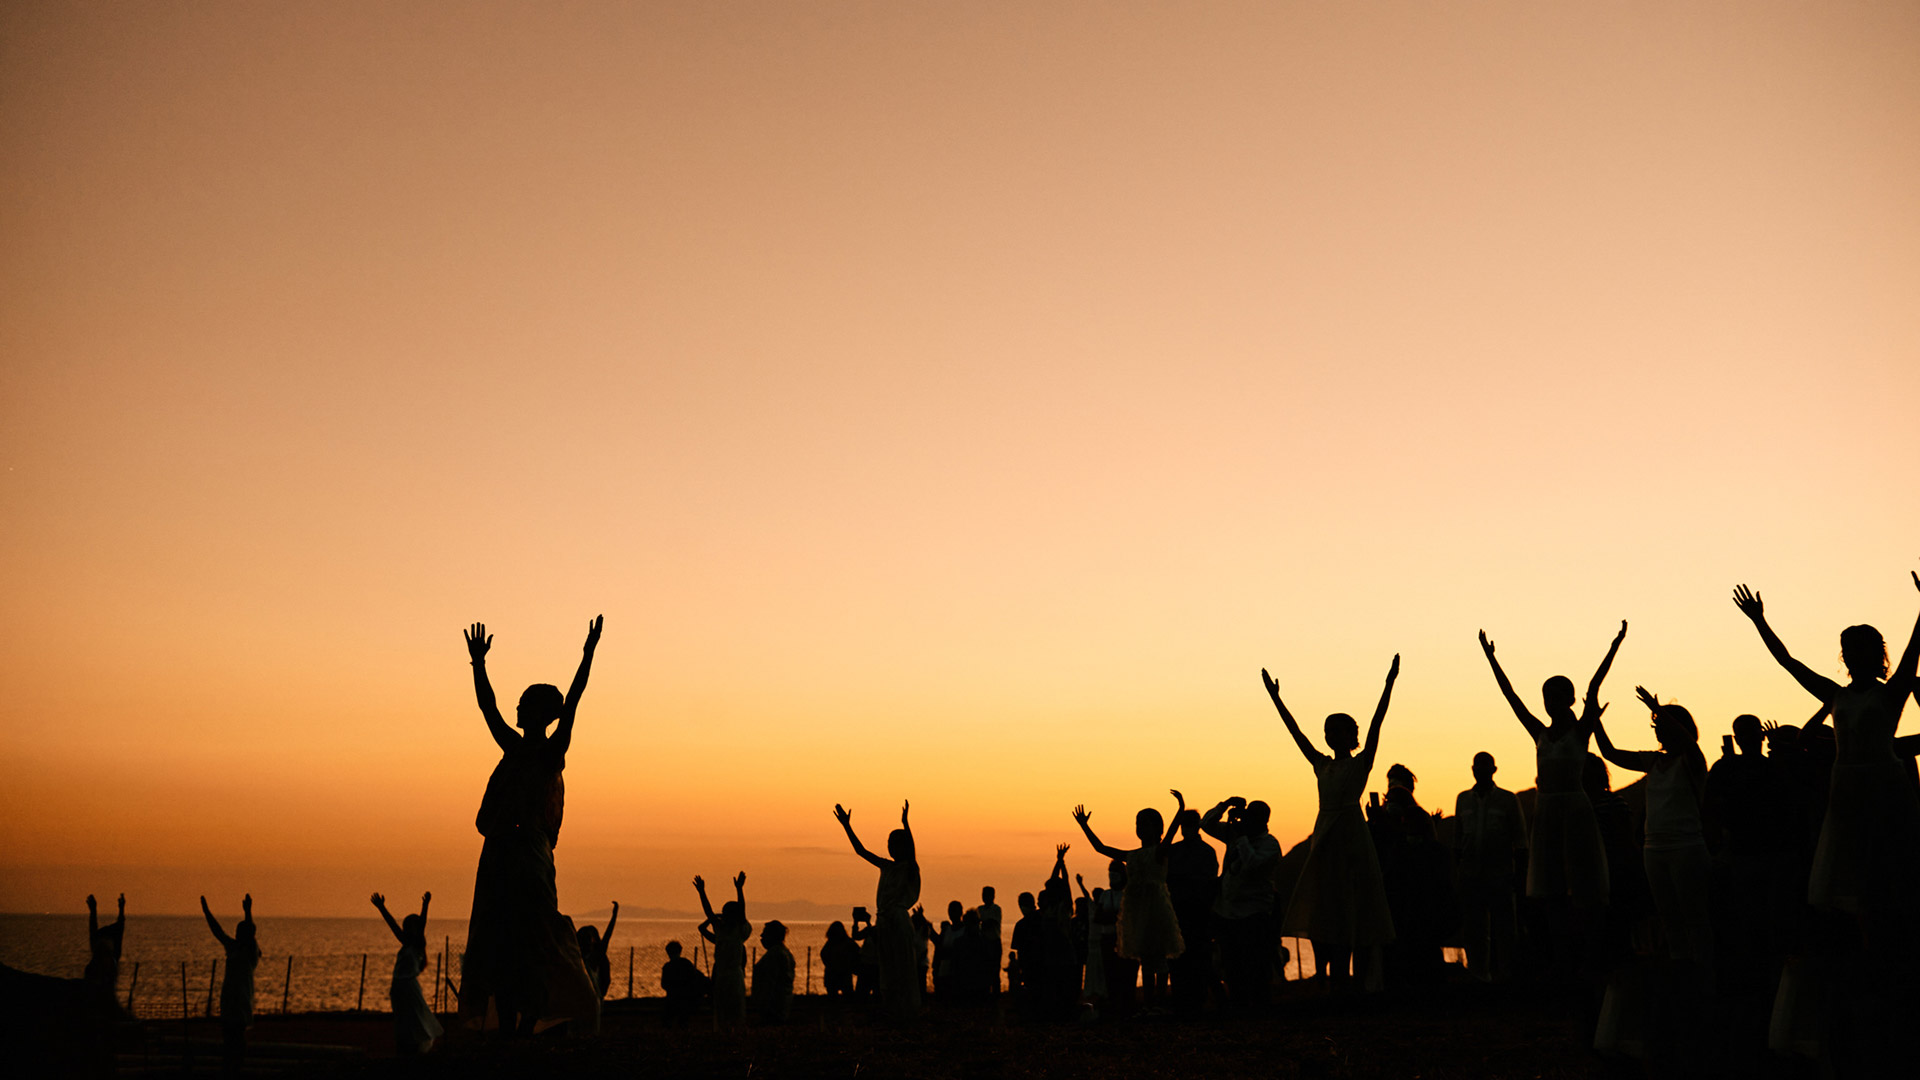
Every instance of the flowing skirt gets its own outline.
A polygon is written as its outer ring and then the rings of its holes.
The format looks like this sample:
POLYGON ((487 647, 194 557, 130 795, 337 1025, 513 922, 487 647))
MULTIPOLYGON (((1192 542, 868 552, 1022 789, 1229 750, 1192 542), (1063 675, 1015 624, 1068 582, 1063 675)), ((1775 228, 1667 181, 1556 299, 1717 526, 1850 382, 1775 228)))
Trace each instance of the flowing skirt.
POLYGON ((1396 936, 1386 897, 1379 860, 1358 804, 1336 810, 1330 818, 1317 822, 1310 849, 1282 921, 1282 934, 1356 948, 1386 944, 1396 936))
POLYGON ((919 969, 919 957, 924 955, 924 948, 917 944, 918 933, 906 909, 881 908, 874 928, 879 949, 878 987, 881 1010, 889 1019, 905 1022, 919 1017, 923 985, 919 969))
POLYGON ((394 1021, 396 1046, 417 1053, 425 1053, 443 1033, 443 1028, 430 1009, 416 977, 395 976, 390 987, 390 1002, 394 1021))
POLYGON ((1883 764, 1834 766, 1828 808, 1819 836, 1807 895, 1811 905, 1852 914, 1901 915, 1914 903, 1916 833, 1920 833, 1920 805, 1899 763, 1889 761, 1883 764))
POLYGON ((1118 925, 1118 950, 1121 956, 1149 964, 1181 955, 1185 949, 1180 927, 1165 884, 1157 881, 1130 878, 1123 896, 1118 925))
POLYGON ((1609 877, 1605 849, 1590 800, 1584 792, 1538 793, 1530 846, 1526 890, 1530 898, 1555 898, 1571 895, 1578 906, 1589 907, 1603 905, 1608 901, 1609 877))
POLYGON ((460 1016, 472 1026, 497 1024, 501 1008, 543 1020, 572 1020, 576 1032, 590 1034, 598 1032, 600 1004, 583 961, 572 920, 558 912, 552 849, 538 829, 510 829, 502 835, 486 838, 480 858, 460 984, 460 1016))

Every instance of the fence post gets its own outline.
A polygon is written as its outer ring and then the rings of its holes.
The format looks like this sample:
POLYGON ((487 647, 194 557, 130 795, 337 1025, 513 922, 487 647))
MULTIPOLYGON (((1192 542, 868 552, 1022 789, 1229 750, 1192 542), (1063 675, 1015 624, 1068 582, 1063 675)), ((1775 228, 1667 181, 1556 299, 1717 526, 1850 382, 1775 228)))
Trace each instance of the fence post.
POLYGON ((630 945, 629 952, 628 975, 628 986, 627 999, 633 999, 633 974, 634 948, 630 945))
POLYGON ((289 1012, 290 988, 294 957, 290 954, 287 959, 287 964, 285 980, 283 984, 283 993, 282 1014, 289 1012))
POLYGON ((214 958, 210 965, 209 986, 205 1011, 205 1016, 209 1018, 213 1017, 213 1007, 216 977, 218 964, 218 958, 214 958))
POLYGON ((811 966, 813 951, 813 947, 808 945, 806 957, 806 979, 803 996, 811 996, 811 966))
POLYGON ((140 962, 136 960, 130 979, 126 1002, 126 1009, 129 1015, 133 1015, 135 995, 140 968, 140 962))
POLYGON ((182 1037, 183 1045, 183 1059, 190 1071, 192 1058, 192 1046, 188 1025, 189 1015, 187 988, 187 967, 186 962, 182 961, 180 967, 182 1037))
POLYGON ((360 972, 359 988, 355 1012, 364 1011, 364 999, 365 979, 367 964, 367 954, 363 952, 362 965, 360 972))

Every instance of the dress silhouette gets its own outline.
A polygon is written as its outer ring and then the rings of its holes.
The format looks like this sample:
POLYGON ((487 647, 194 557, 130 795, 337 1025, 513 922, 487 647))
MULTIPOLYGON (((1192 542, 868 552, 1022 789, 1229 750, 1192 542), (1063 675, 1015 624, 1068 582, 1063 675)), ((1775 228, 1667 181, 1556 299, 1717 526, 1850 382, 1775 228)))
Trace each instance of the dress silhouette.
POLYGON ((1584 791, 1582 780, 1592 728, 1602 706, 1597 701, 1598 691, 1628 629, 1625 620, 1590 682, 1581 714, 1573 713, 1574 685, 1565 676, 1553 676, 1542 687, 1549 723, 1540 723, 1519 699, 1495 655, 1495 647, 1482 630, 1479 639, 1501 692, 1536 745, 1536 797, 1527 874, 1527 896, 1535 898, 1572 897, 1577 906, 1592 908, 1606 904, 1609 892, 1608 863, 1591 802, 1584 791))
POLYGON ((698 930, 712 947, 711 993, 717 1022, 725 1026, 744 1022, 746 1009, 747 942, 752 938, 752 926, 746 916, 744 893, 745 871, 735 875, 736 899, 725 903, 719 913, 715 912, 707 895, 703 878, 696 876, 693 881, 706 916, 698 930))
POLYGON ((227 934, 212 913, 204 896, 200 898, 203 914, 212 933, 222 946, 225 956, 225 965, 220 993, 220 1011, 225 1067, 230 1073, 238 1069, 244 1057, 246 1032, 252 1025, 255 972, 261 955, 251 911, 251 895, 243 897, 243 916, 232 935, 227 934))
POLYGON ((878 1003, 882 1014, 895 1021, 909 1021, 919 1016, 924 980, 925 939, 911 914, 919 901, 921 881, 915 845, 909 822, 909 803, 903 802, 900 828, 890 832, 887 843, 890 859, 877 856, 864 847, 851 826, 851 812, 836 803, 834 813, 857 854, 879 869, 874 922, 866 948, 877 948, 878 1003))
POLYGON ((502 719, 484 664, 491 640, 483 624, 474 624, 466 637, 479 707, 502 756, 489 779, 475 825, 483 838, 462 972, 460 1016, 472 1026, 487 1026, 491 1021, 508 1030, 530 1035, 541 1020, 566 1020, 588 1034, 598 1030, 600 1004, 581 955, 573 922, 558 911, 554 855, 564 812, 564 769, 578 704, 585 688, 603 622, 598 616, 589 627, 580 665, 565 698, 550 684, 528 686, 517 705, 518 734, 502 719))
POLYGON ((1262 676, 1271 699, 1315 774, 1320 802, 1308 853, 1282 921, 1282 934, 1308 937, 1315 942, 1317 958, 1323 942, 1341 951, 1382 945, 1394 939, 1394 931, 1377 854, 1359 804, 1377 753, 1379 734, 1399 670, 1399 658, 1396 654, 1363 745, 1356 754, 1357 725, 1350 715, 1339 713, 1328 716, 1324 729, 1333 754, 1323 754, 1310 743, 1280 698, 1276 681, 1263 669, 1262 676))
POLYGON ((409 914, 403 922, 396 922, 388 910, 383 896, 376 892, 371 899, 399 943, 392 974, 389 997, 394 1027, 396 1052, 402 1056, 425 1053, 443 1033, 443 1028, 429 1007, 418 982, 426 967, 427 951, 425 928, 431 893, 423 894, 421 911, 416 915, 409 914))
MULTIPOLYGON (((1141 846, 1126 851, 1103 844, 1090 827, 1090 815, 1083 806, 1075 806, 1072 815, 1096 852, 1121 861, 1125 867, 1116 928, 1116 948, 1120 958, 1138 963, 1146 978, 1147 1005, 1156 1005, 1165 989, 1169 959, 1179 956, 1187 949, 1167 886, 1167 871, 1172 841, 1185 808, 1183 795, 1173 790, 1178 806, 1170 824, 1153 808, 1144 808, 1136 814, 1135 832, 1141 846)), ((1125 988, 1130 994, 1132 982, 1129 974, 1125 988)))

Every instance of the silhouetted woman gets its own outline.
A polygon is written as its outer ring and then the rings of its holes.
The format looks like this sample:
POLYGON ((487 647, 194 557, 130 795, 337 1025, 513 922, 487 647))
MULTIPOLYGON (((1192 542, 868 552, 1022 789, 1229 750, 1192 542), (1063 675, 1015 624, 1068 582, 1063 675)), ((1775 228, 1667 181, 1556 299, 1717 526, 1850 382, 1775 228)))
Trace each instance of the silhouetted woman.
POLYGON ((746 915, 744 900, 745 873, 741 870, 733 880, 736 891, 735 900, 725 902, 717 915, 707 896, 703 878, 693 878, 706 918, 698 927, 702 937, 712 945, 711 991, 717 1023, 724 1027, 744 1022, 746 1007, 746 944, 752 937, 752 926, 746 915))
POLYGON ((517 733, 502 719, 484 663, 492 641, 483 624, 475 623, 466 635, 478 705, 502 756, 489 779, 475 825, 485 839, 477 870, 459 1001, 461 1017, 485 1022, 491 1003, 503 1030, 529 1035, 542 1017, 566 1018, 588 1033, 598 1030, 600 1005, 583 962, 572 921, 558 911, 553 851, 561 828, 564 806, 563 771, 580 699, 586 686, 603 621, 599 616, 590 623, 581 662, 566 696, 549 684, 529 685, 517 703, 517 733))
POLYGON ((1920 621, 1916 626, 1897 667, 1889 674, 1885 641, 1877 629, 1866 625, 1850 626, 1840 634, 1841 656, 1851 678, 1846 687, 1818 674, 1791 656, 1766 621, 1761 597, 1742 584, 1734 592, 1735 605, 1751 619, 1772 656, 1810 693, 1831 707, 1835 744, 1831 790, 1814 857, 1808 896, 1810 904, 1858 916, 1870 938, 1893 927, 1885 923, 1903 918, 1914 903, 1911 889, 1920 807, 1894 748, 1895 733, 1906 697, 1915 690, 1916 661, 1920 661, 1920 621))
POLYGON ((1310 938, 1318 967, 1333 973, 1344 973, 1348 953, 1386 944, 1395 937, 1378 858, 1360 807, 1401 661, 1395 654, 1362 749, 1355 719, 1346 713, 1329 714, 1324 723, 1324 735, 1332 754, 1321 754, 1306 737, 1280 697, 1277 683, 1264 668, 1261 677, 1273 704, 1316 776, 1319 805, 1308 853, 1283 918, 1281 934, 1310 938))
POLYGON ((89 960, 85 969, 83 980, 89 995, 111 1006, 115 1002, 117 978, 122 950, 125 926, 125 897, 123 892, 118 899, 118 908, 116 920, 103 928, 99 924, 96 898, 90 893, 87 898, 89 941, 89 960))
POLYGON ((592 925, 580 927, 576 934, 584 963, 597 998, 604 999, 610 986, 612 975, 609 953, 611 939, 617 924, 619 906, 617 901, 611 901, 612 915, 604 933, 592 925))
POLYGON ((1185 805, 1180 791, 1171 791, 1178 805, 1170 825, 1156 808, 1144 808, 1135 815, 1135 834, 1141 845, 1133 849, 1117 849, 1102 843, 1090 827, 1090 813, 1080 804, 1073 809, 1073 817, 1096 852, 1126 862, 1126 877, 1121 896, 1117 930, 1117 950, 1122 957, 1137 962, 1145 976, 1146 1005, 1151 1009, 1158 1006, 1165 989, 1170 959, 1180 956, 1186 948, 1166 883, 1170 847, 1185 805))
POLYGON ((880 870, 876 896, 876 919, 866 948, 878 948, 878 1003, 883 1014, 897 1021, 909 1021, 919 1016, 924 976, 919 973, 925 956, 925 939, 915 925, 911 914, 920 897, 921 877, 909 821, 909 803, 902 801, 901 828, 891 831, 886 842, 890 858, 879 857, 865 848, 851 826, 851 813, 837 803, 833 811, 857 854, 880 870))
POLYGON ((435 1040, 443 1034, 443 1028, 430 1009, 419 984, 419 976, 425 971, 427 952, 425 929, 431 895, 423 892, 421 912, 407 915, 397 923, 390 913, 381 894, 373 893, 371 900, 400 944, 394 965, 390 988, 390 1002, 394 1028, 396 1053, 403 1057, 428 1052, 435 1040))
POLYGON ((1554 899, 1571 896, 1576 907, 1593 910, 1606 904, 1609 891, 1608 866, 1600 834, 1582 780, 1591 733, 1599 712, 1597 693, 1626 634, 1625 620, 1590 681, 1581 714, 1574 714, 1575 687, 1566 676, 1552 676, 1542 685, 1543 698, 1549 722, 1543 725, 1520 700, 1495 656, 1495 646, 1482 630, 1478 637, 1502 693, 1536 746, 1536 799, 1528 865, 1526 894, 1532 898, 1554 899))
POLYGON ((1636 695, 1652 711, 1653 727, 1661 748, 1656 751, 1626 751, 1615 747, 1599 717, 1595 716, 1594 737, 1601 754, 1609 764, 1647 774, 1643 863, 1670 959, 1705 965, 1711 961, 1712 931, 1709 892, 1712 867, 1702 824, 1701 804, 1708 768, 1698 744, 1697 726, 1689 711, 1673 703, 1663 705, 1643 687, 1636 687, 1636 695))
POLYGON ((246 1032, 251 1025, 255 971, 261 955, 251 911, 251 893, 243 897, 243 918, 236 926, 234 934, 229 936, 212 913, 203 895, 200 900, 203 913, 210 929, 224 950, 226 962, 220 994, 220 1007, 225 1071, 236 1073, 244 1061, 246 1032))

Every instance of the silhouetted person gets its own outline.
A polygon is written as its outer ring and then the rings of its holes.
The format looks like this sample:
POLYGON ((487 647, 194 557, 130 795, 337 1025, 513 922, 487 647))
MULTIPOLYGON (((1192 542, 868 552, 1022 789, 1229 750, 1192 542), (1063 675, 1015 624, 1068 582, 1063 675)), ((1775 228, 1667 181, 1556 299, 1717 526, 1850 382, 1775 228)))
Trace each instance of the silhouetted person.
POLYGON ((1056 857, 1052 869, 1037 898, 1039 921, 1039 961, 1025 961, 1029 977, 1035 981, 1036 1011, 1041 1016, 1063 1018, 1072 1014, 1079 1002, 1086 936, 1084 923, 1075 923, 1075 904, 1065 862, 1068 843, 1056 845, 1056 857))
POLYGON ((1794 911, 1786 888, 1791 878, 1787 853, 1793 836, 1791 799, 1780 762, 1764 757, 1765 727, 1757 716, 1746 713, 1733 719, 1731 739, 1736 752, 1725 754, 1709 768, 1702 809, 1710 850, 1714 850, 1714 919, 1727 948, 1717 950, 1716 965, 1719 982, 1744 997, 1754 999, 1771 988, 1779 961, 1788 946, 1794 911))
POLYGON ((1234 796, 1212 807, 1202 819, 1201 828, 1226 846, 1215 910, 1218 917, 1221 965, 1231 1002, 1236 1008, 1257 1007, 1270 998, 1279 933, 1277 875, 1282 855, 1280 843, 1269 831, 1271 810, 1266 802, 1234 796))
POLYGON ((877 914, 869 947, 878 947, 879 1002, 882 1013, 898 1023, 918 1018, 924 979, 925 936, 916 929, 911 913, 919 899, 921 882, 915 846, 908 819, 910 804, 903 802, 900 828, 889 833, 887 845, 890 858, 876 856, 864 847, 852 828, 850 811, 836 803, 834 811, 856 853, 880 871, 875 906, 877 914))
POLYGON ((1045 964, 1042 922, 1036 896, 1030 892, 1021 892, 1016 899, 1020 916, 1016 921, 1009 941, 1007 971, 1008 976, 1006 989, 1022 1012, 1030 1015, 1037 1011, 1037 1002, 1045 964))
POLYGON ((697 876, 692 880, 706 915, 698 930, 712 948, 711 991, 717 1025, 724 1027, 744 1022, 746 1006, 746 946, 752 935, 752 927, 747 917, 744 899, 745 871, 740 871, 733 880, 737 898, 725 903, 717 915, 706 893, 703 877, 697 876))
POLYGON ((1397 763, 1387 770, 1388 790, 1383 804, 1370 816, 1369 825, 1381 863, 1383 881, 1396 934, 1395 940, 1385 947, 1386 976, 1390 987, 1437 986, 1444 978, 1443 944, 1459 924, 1448 854, 1439 845, 1432 815, 1419 804, 1415 795, 1417 778, 1407 766, 1397 763))
POLYGON ((230 1074, 236 1073, 244 1063, 246 1033, 252 1022, 254 975, 261 953, 257 942, 250 893, 243 897, 243 919, 236 925, 234 934, 229 936, 212 913, 204 895, 200 899, 203 914, 211 931, 224 950, 225 964, 220 995, 220 1007, 223 1047, 223 1070, 230 1074))
POLYGON ((484 663, 492 641, 483 624, 475 623, 466 634, 478 707, 502 755, 489 780, 475 824, 484 839, 476 877, 459 1000, 461 1018, 485 1023, 491 1005, 502 1031, 530 1035, 541 1017, 566 1018, 587 1034, 598 1030, 600 1002, 591 984, 572 922, 558 910, 554 856, 564 811, 563 771, 580 699, 586 686, 604 620, 597 616, 590 624, 580 665, 565 697, 551 684, 529 685, 518 701, 515 732, 501 717, 484 663))
POLYGON ((422 906, 418 914, 409 914, 397 923, 387 908, 384 897, 379 893, 372 894, 371 901, 378 910, 399 944, 391 979, 389 996, 394 1030, 396 1053, 401 1056, 424 1054, 443 1033, 443 1028, 429 1007, 419 983, 419 977, 425 970, 427 953, 426 922, 431 896, 429 892, 422 895, 422 906))
MULTIPOLYGON (((1118 929, 1118 953, 1124 958, 1138 963, 1144 976, 1148 1008, 1159 1006, 1169 969, 1168 961, 1183 954, 1185 946, 1166 883, 1169 849, 1175 831, 1155 808, 1144 808, 1136 814, 1135 834, 1141 845, 1133 849, 1119 849, 1104 845, 1090 828, 1090 812, 1077 805, 1072 814, 1095 851, 1126 864, 1126 881, 1120 907, 1118 929)), ((1174 789, 1177 805, 1175 823, 1186 808, 1182 794, 1174 789)))
POLYGON ((1636 695, 1651 710, 1659 751, 1629 751, 1616 748, 1600 718, 1595 718, 1594 737, 1601 754, 1610 764, 1647 774, 1645 835, 1642 858, 1669 958, 1697 966, 1704 978, 1713 958, 1710 907, 1711 860, 1704 837, 1700 804, 1707 777, 1707 765, 1698 745, 1698 728, 1688 709, 1673 703, 1663 705, 1643 687, 1636 687, 1636 695))
POLYGON ((1004 950, 1002 931, 1003 913, 1001 908, 995 901, 996 891, 992 885, 982 887, 982 902, 977 908, 983 942, 990 951, 993 989, 996 993, 999 987, 998 970, 1004 950))
MULTIPOLYGON (((1869 938, 1885 935, 1909 936, 1914 899, 1911 880, 1920 830, 1920 805, 1892 746, 1905 699, 1914 691, 1916 662, 1920 660, 1920 622, 1916 626, 1898 665, 1889 674, 1885 641, 1874 627, 1863 625, 1848 627, 1840 636, 1841 653, 1851 681, 1843 687, 1793 658, 1765 620, 1762 598, 1742 584, 1735 591, 1735 604, 1754 624, 1770 653, 1808 692, 1831 707, 1835 753, 1827 810, 1815 852, 1808 895, 1812 906, 1836 910, 1858 918, 1869 938)), ((1920 572, 1912 576, 1920 588, 1920 572)))
POLYGON ((946 919, 941 922, 934 944, 932 964, 935 1001, 943 1006, 956 1004, 961 996, 958 986, 960 980, 955 971, 956 960, 964 933, 964 908, 959 900, 949 901, 946 919))
POLYGON ((612 975, 609 953, 612 938, 617 921, 619 906, 617 901, 611 901, 612 911, 608 926, 603 933, 596 927, 589 924, 580 928, 576 934, 584 965, 597 998, 604 999, 610 986, 612 975))
POLYGON ((1273 704, 1316 776, 1319 804, 1308 855, 1282 921, 1282 933, 1311 939, 1317 968, 1329 972, 1331 985, 1355 951, 1377 948, 1393 940, 1395 932, 1385 893, 1378 857, 1359 805, 1378 749, 1379 736, 1401 661, 1396 653, 1361 748, 1356 720, 1346 713, 1329 714, 1323 726, 1331 756, 1317 751, 1279 697, 1277 682, 1263 668, 1262 679, 1273 704))
POLYGON ((1211 844, 1202 837, 1200 812, 1190 809, 1182 810, 1175 821, 1181 839, 1172 844, 1168 852, 1167 887, 1186 949, 1170 966, 1173 1003, 1186 1012, 1203 1008, 1213 983, 1211 933, 1212 909, 1218 893, 1219 859, 1211 844))
POLYGON ((795 958, 786 944, 787 928, 780 920, 769 920, 762 928, 760 953, 753 966, 752 999, 756 1019, 763 1024, 783 1024, 790 1018, 796 973, 795 958))
POLYGON ((1512 974, 1516 944, 1515 872, 1516 854, 1525 848, 1525 829, 1517 796, 1493 783, 1497 765, 1492 755, 1482 751, 1473 758, 1472 769, 1475 785, 1457 796, 1454 823, 1455 867, 1468 972, 1482 982, 1506 979, 1512 974))
POLYGON ((850 936, 844 923, 836 920, 829 925, 819 953, 823 971, 823 987, 830 1005, 837 1007, 841 1001, 853 993, 860 960, 860 947, 850 936))
POLYGON ((115 1002, 118 973, 125 931, 125 897, 123 892, 118 898, 116 920, 105 927, 99 926, 96 898, 90 894, 86 898, 88 913, 89 945, 89 959, 84 972, 83 980, 91 997, 111 1005, 115 1002))
POLYGON ((683 947, 679 941, 668 941, 665 948, 668 959, 661 969, 660 981, 665 1000, 665 1014, 670 1023, 681 1025, 699 1012, 701 1000, 705 995, 709 980, 692 962, 683 956, 683 947))
POLYGON ((1535 818, 1529 853, 1527 895, 1545 900, 1571 896, 1577 907, 1597 907, 1606 903, 1608 895, 1607 867, 1589 800, 1582 789, 1582 773, 1593 726, 1601 708, 1596 697, 1628 628, 1625 620, 1590 682, 1580 715, 1574 714, 1574 683, 1564 676, 1552 676, 1543 685, 1543 699, 1550 722, 1543 724, 1523 705, 1496 658, 1494 645, 1482 630, 1479 639, 1502 694, 1536 745, 1537 767, 1535 818))

